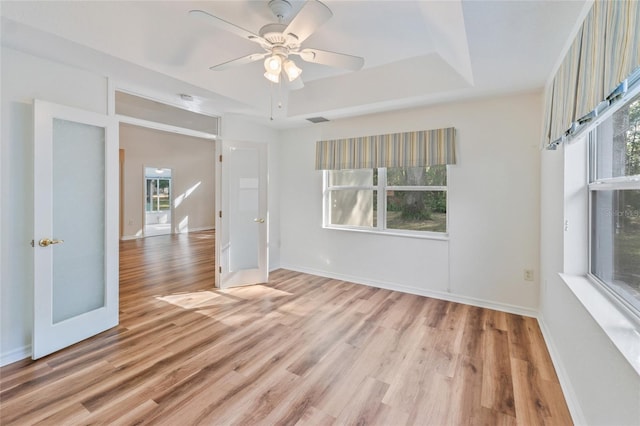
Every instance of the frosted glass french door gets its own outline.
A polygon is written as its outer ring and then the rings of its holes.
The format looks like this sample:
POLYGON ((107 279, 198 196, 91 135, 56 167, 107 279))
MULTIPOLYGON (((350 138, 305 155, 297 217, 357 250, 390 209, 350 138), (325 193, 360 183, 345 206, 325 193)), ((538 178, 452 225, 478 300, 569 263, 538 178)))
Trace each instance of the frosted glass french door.
POLYGON ((118 320, 118 164, 117 127, 107 116, 37 100, 34 103, 34 239, 32 243, 34 250, 34 322, 32 338, 32 358, 36 359, 92 336, 116 325, 118 320))
POLYGON ((222 288, 267 282, 268 278, 268 254, 267 175, 267 145, 259 143, 235 142, 222 141, 222 146, 221 181, 222 217, 219 228, 219 283, 222 288))

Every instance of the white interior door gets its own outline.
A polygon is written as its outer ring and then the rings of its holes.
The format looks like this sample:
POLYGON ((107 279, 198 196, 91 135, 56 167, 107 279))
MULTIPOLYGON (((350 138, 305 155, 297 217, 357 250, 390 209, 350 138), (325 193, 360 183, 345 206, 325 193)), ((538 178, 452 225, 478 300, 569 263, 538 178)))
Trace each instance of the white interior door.
POLYGON ((117 325, 118 321, 118 156, 117 125, 107 116, 36 100, 34 104, 34 242, 34 325, 32 337, 32 359, 39 358, 117 325))
POLYGON ((267 196, 267 145, 259 143, 237 142, 223 141, 220 184, 221 200, 221 215, 218 228, 218 255, 219 275, 218 284, 222 288, 268 282, 268 219, 267 196))

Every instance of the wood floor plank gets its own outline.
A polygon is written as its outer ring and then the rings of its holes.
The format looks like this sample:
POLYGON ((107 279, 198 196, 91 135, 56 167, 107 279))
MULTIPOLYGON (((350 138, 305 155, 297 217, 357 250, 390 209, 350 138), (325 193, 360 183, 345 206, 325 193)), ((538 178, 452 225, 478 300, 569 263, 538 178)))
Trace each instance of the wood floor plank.
POLYGON ((509 352, 508 333, 501 330, 492 328, 485 331, 484 361, 483 365, 482 388, 482 406, 516 418, 515 412, 512 373, 509 352))
POLYGON ((455 425, 464 424, 475 424, 471 420, 478 417, 478 411, 481 407, 483 366, 481 360, 475 359, 462 355, 458 359, 458 364, 455 375, 452 381, 451 398, 451 402, 452 410, 449 416, 449 424, 455 425))
POLYGON ((348 404, 336 419, 336 424, 347 425, 365 425, 373 423, 380 407, 382 403, 382 400, 390 385, 367 376, 362 382, 357 382, 356 386, 358 391, 354 398, 350 399, 348 404))
MULTIPOLYGON (((62 409, 56 408, 53 414, 33 424, 37 425, 48 426, 48 425, 69 424, 91 424, 88 420, 90 413, 82 404, 74 403, 62 409)), ((18 422, 23 422, 27 420, 26 418, 21 418, 18 422)))
POLYGON ((120 325, 42 359, 22 361, 0 368, 0 425, 138 425, 382 425, 570 425, 571 419, 536 319, 285 270, 273 271, 267 284, 222 290, 213 289, 215 232, 200 232, 120 242, 120 325))
POLYGON ((319 410, 314 407, 309 407, 295 424, 295 426, 330 426, 335 424, 335 418, 319 410))
POLYGON ((452 379, 441 375, 432 370, 424 376, 424 384, 418 391, 408 419, 408 424, 423 425, 443 425, 450 424, 450 416, 460 408, 452 405, 452 398, 453 386, 452 379))
POLYGON ((548 382, 541 377, 537 368, 528 362, 517 358, 512 358, 511 363, 513 374, 513 382, 515 398, 517 424, 522 425, 539 425, 555 423, 562 424, 572 424, 565 400, 561 397, 561 391, 558 382, 548 382))

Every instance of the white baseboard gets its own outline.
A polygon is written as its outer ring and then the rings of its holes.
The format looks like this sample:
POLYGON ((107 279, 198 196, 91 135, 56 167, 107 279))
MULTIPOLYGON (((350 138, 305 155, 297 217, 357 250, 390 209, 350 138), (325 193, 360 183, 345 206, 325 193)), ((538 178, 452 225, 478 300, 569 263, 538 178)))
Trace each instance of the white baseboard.
POLYGON ((195 232, 204 231, 215 230, 215 227, 213 226, 204 226, 206 227, 189 228, 187 233, 190 232, 195 232))
POLYGON ((30 357, 32 353, 30 344, 26 346, 18 348, 16 348, 7 352, 0 354, 0 367, 19 361, 26 358, 30 357))
POLYGON ((485 308, 536 318, 538 317, 538 311, 534 309, 513 305, 490 301, 446 292, 422 289, 414 287, 400 285, 396 283, 376 280, 343 274, 338 274, 321 270, 290 265, 281 265, 281 268, 290 270, 354 283, 364 285, 412 294, 443 300, 475 306, 485 308))
POLYGON ((559 353, 551 336, 551 334, 543 318, 542 314, 538 314, 538 323, 547 347, 565 398, 569 410, 574 424, 577 425, 586 425, 587 423, 577 397, 574 390, 559 353))
MULTIPOLYGON (((182 232, 184 233, 195 232, 204 231, 215 230, 215 226, 206 226, 204 227, 191 228, 186 232, 182 232)), ((132 240, 143 238, 146 236, 142 235, 127 235, 125 236, 121 236, 120 239, 121 241, 132 240)))

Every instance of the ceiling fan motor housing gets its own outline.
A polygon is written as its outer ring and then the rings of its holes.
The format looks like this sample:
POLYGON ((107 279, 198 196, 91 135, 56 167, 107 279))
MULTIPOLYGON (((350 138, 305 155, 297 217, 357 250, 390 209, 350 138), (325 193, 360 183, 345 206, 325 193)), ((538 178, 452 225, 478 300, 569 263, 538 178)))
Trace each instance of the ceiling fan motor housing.
POLYGON ((285 34, 282 32, 286 29, 287 25, 278 23, 270 23, 272 24, 267 24, 262 27, 259 32, 260 36, 274 45, 279 46, 286 46, 293 49, 293 48, 298 47, 297 40, 298 40, 296 36, 292 34, 285 34))
POLYGON ((292 7, 290 2, 286 0, 270 0, 268 5, 274 15, 281 21, 287 19, 291 13, 292 7))

